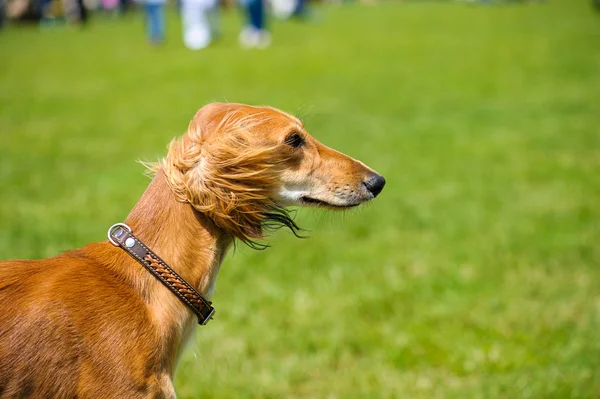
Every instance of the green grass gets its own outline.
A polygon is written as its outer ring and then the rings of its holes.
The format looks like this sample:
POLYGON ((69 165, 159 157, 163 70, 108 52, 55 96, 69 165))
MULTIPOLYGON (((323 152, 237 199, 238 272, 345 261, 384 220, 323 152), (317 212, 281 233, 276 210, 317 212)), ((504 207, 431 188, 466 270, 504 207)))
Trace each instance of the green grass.
POLYGON ((275 235, 270 250, 255 252, 242 246, 226 260, 216 287, 217 318, 199 331, 177 370, 176 386, 180 398, 600 398, 600 17, 586 1, 553 0, 545 3, 482 7, 456 3, 390 3, 320 8, 321 24, 273 23, 274 43, 267 51, 241 51, 236 45, 239 17, 233 12, 224 15, 224 39, 203 52, 188 52, 181 43, 178 19, 170 15, 168 44, 163 49, 146 46, 140 16, 117 21, 97 18, 83 31, 68 26, 42 32, 34 27, 12 27, 0 33, 0 258, 38 258, 105 238, 106 227, 124 219, 148 183, 137 160, 161 157, 170 138, 183 132, 197 108, 215 99, 268 105, 306 113, 308 129, 323 142, 366 162, 387 177, 387 188, 373 204, 342 215, 301 210, 298 221, 311 231, 309 240, 297 240, 289 234, 275 235))

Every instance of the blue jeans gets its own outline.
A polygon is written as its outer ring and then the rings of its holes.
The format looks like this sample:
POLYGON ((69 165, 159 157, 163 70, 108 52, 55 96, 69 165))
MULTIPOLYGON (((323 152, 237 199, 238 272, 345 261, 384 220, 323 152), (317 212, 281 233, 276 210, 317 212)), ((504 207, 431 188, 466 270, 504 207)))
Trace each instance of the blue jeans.
POLYGON ((161 43, 164 39, 164 4, 158 3, 145 3, 146 19, 146 26, 147 30, 148 38, 151 43, 161 43))
POLYGON ((247 6, 248 18, 250 26, 257 30, 261 30, 265 28, 265 13, 263 0, 251 0, 247 2, 247 6))

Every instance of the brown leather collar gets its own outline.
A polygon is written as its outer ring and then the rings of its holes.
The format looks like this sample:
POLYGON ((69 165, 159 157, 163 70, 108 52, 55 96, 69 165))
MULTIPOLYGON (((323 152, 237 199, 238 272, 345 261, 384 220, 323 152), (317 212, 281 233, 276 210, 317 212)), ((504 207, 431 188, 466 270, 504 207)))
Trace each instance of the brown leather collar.
POLYGON ((108 239, 114 245, 122 248, 143 266, 155 277, 172 292, 198 316, 199 324, 204 326, 211 319, 214 314, 215 310, 212 306, 212 302, 206 300, 186 281, 180 276, 138 238, 132 232, 130 227, 123 223, 117 223, 109 228, 108 233, 108 239))

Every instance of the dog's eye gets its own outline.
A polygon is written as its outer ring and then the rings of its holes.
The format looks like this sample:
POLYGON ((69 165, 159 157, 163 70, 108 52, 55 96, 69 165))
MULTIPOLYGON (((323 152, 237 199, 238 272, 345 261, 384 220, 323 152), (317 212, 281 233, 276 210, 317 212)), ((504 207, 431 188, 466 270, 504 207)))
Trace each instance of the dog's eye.
POLYGON ((285 140, 285 144, 289 145, 294 148, 297 148, 304 144, 304 139, 296 132, 292 132, 287 136, 285 140))

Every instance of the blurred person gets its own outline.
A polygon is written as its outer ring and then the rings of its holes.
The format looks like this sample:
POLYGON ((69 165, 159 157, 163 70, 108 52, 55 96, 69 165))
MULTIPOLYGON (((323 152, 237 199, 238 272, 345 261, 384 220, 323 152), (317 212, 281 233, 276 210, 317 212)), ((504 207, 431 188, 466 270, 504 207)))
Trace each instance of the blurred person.
POLYGON ((77 10, 77 18, 78 22, 82 25, 86 24, 88 20, 88 12, 83 0, 76 0, 77 10))
POLYGON ((218 0, 181 0, 181 11, 183 34, 183 41, 187 48, 194 50, 199 50, 207 47, 218 33, 218 0))
POLYGON ((119 13, 123 15, 123 14, 127 14, 130 11, 131 7, 131 0, 120 0, 118 1, 119 5, 119 13))
POLYGON ((149 42, 153 45, 159 45, 164 42, 165 34, 165 25, 164 8, 166 0, 144 0, 145 17, 146 27, 149 42))
POLYGON ((0 0, 0 29, 2 29, 4 25, 5 19, 5 0, 0 0))
POLYGON ((241 3, 246 9, 248 19, 248 23, 242 30, 239 37, 240 45, 244 48, 258 48, 262 49, 268 47, 271 42, 271 34, 266 30, 265 23, 265 7, 264 0, 242 0, 241 3))

